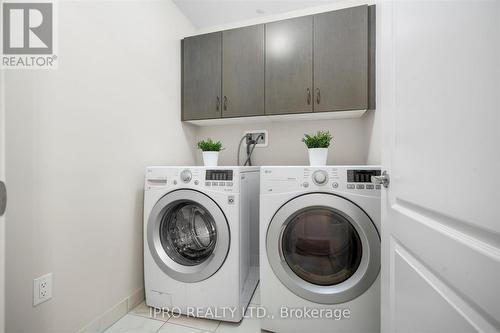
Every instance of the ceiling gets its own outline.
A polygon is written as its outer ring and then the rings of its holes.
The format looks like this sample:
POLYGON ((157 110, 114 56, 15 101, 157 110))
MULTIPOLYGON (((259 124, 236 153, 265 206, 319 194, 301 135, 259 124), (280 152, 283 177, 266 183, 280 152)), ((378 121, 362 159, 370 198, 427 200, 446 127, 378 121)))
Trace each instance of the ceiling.
POLYGON ((259 0, 261 1, 250 0, 172 0, 180 9, 192 22, 197 28, 201 29, 209 27, 227 24, 239 21, 252 19, 313 7, 330 4, 339 0, 259 0))

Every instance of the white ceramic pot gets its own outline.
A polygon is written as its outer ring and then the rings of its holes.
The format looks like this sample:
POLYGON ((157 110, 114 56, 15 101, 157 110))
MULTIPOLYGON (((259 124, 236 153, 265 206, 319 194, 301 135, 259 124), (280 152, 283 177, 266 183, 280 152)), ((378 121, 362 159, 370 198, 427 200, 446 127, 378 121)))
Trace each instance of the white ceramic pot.
POLYGON ((308 149, 310 165, 313 166, 325 166, 327 161, 328 152, 328 148, 310 148, 308 149))
POLYGON ((217 151, 204 151, 202 152, 204 164, 206 166, 217 166, 218 162, 218 158, 219 152, 217 151))

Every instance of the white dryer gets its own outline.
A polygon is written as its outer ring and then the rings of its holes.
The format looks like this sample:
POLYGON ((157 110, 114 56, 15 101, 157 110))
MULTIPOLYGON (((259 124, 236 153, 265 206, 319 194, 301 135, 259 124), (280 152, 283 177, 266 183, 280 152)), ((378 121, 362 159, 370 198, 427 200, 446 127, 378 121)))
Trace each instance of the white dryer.
POLYGON ((144 201, 144 269, 146 304, 152 307, 166 309, 184 314, 213 319, 237 322, 241 320, 259 280, 258 256, 259 168, 245 167, 148 167, 146 171, 144 201))
POLYGON ((261 167, 260 230, 261 304, 267 311, 267 316, 261 321, 263 329, 276 332, 380 332, 380 239, 378 231, 380 227, 380 186, 370 183, 371 176, 380 175, 380 168, 373 166, 329 166, 325 167, 261 167))

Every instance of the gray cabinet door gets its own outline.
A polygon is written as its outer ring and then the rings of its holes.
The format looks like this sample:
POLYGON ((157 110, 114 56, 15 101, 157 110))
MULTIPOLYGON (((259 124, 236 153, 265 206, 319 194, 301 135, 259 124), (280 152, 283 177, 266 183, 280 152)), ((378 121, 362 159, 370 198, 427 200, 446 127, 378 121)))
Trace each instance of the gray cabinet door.
POLYGON ((286 114, 312 112, 312 99, 313 43, 313 20, 312 16, 307 16, 266 24, 266 79, 265 83, 266 87, 266 114, 286 114))
POLYGON ((314 112, 364 109, 368 109, 368 7, 364 5, 321 14, 314 15, 314 112))
POLYGON ((264 25, 257 25, 232 30, 224 31, 222 36, 223 40, 222 85, 222 117, 238 117, 264 115, 264 25))
POLYGON ((190 120, 220 118, 222 106, 221 95, 221 52, 221 32, 219 32, 185 38, 183 42, 183 74, 182 119, 190 120))

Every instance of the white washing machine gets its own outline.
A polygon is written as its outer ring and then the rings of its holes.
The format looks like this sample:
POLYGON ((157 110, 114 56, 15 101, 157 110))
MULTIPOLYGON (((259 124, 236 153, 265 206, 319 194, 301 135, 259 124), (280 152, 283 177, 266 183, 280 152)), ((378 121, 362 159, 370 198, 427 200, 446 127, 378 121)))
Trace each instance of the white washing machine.
POLYGON ((258 230, 259 206, 259 168, 244 167, 148 167, 146 172, 144 202, 144 269, 146 304, 151 307, 162 308, 187 315, 234 322, 240 321, 259 280, 258 230))
POLYGON ((370 182, 370 177, 380 175, 380 167, 370 166, 329 166, 325 167, 261 167, 260 228, 261 305, 268 311, 261 323, 263 329, 276 332, 380 332, 380 283, 379 279, 380 263, 380 187, 370 182))

